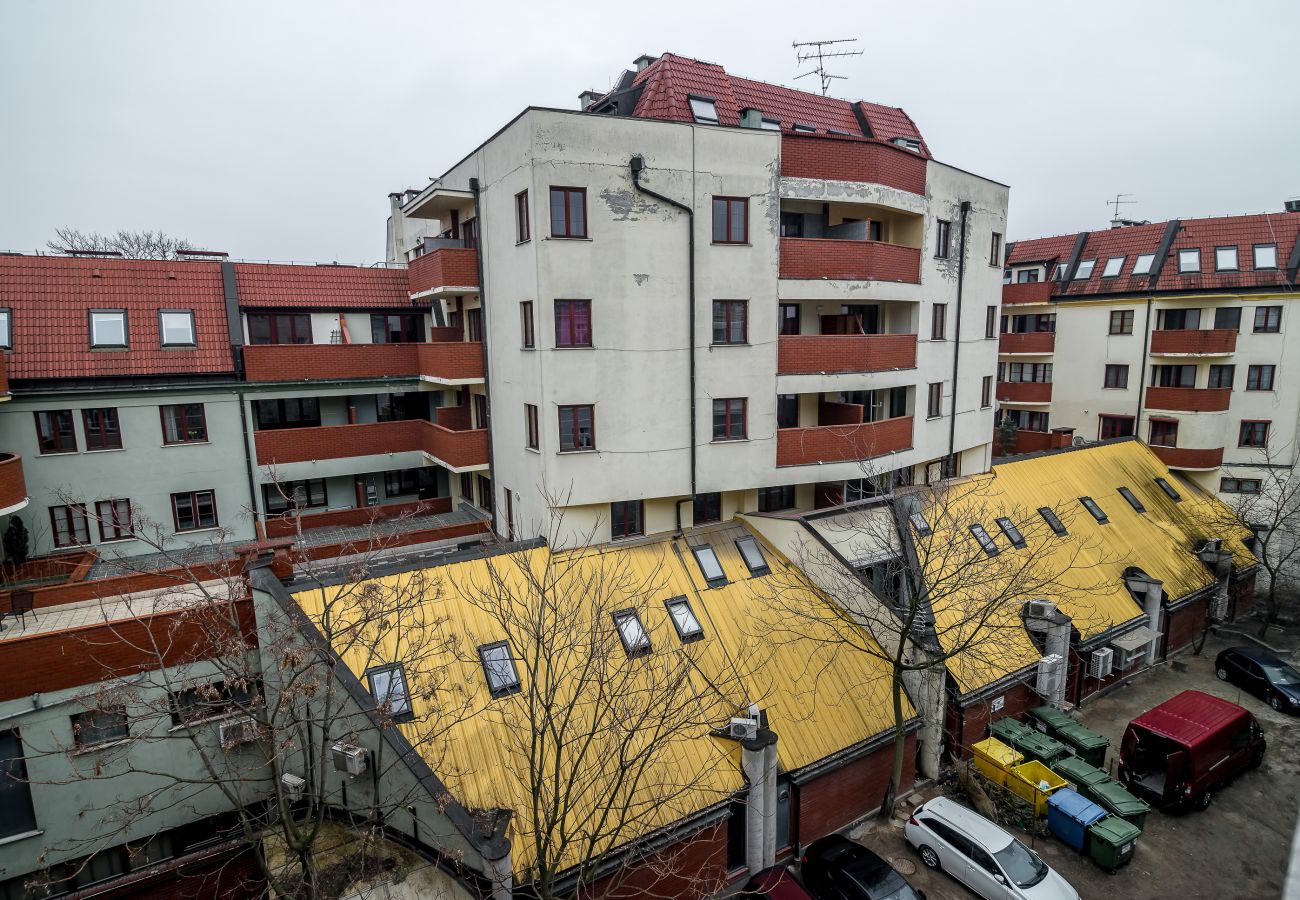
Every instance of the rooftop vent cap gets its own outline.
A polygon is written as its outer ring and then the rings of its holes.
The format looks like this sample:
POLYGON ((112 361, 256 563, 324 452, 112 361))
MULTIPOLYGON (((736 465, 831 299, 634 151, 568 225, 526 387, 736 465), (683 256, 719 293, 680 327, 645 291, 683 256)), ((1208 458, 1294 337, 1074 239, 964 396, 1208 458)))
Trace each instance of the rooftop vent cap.
POLYGON ((640 56, 635 59, 633 64, 637 72, 643 71, 646 68, 651 64, 656 61, 658 57, 646 54, 640 56))
POLYGON ((1300 212, 1300 197, 1299 197, 1286 200, 1284 206, 1286 212, 1300 212))
POLYGON ((579 106, 582 111, 586 110, 604 95, 603 93, 595 90, 585 90, 579 94, 579 106))

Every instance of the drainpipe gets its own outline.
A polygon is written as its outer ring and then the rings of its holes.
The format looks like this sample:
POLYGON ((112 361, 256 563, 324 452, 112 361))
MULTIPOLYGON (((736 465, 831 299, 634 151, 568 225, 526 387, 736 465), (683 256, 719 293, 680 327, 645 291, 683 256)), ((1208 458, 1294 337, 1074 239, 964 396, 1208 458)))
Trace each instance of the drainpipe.
POLYGON ((1149 341, 1151 333, 1151 320, 1153 296, 1148 296, 1146 304, 1142 353, 1139 371, 1139 385, 1136 415, 1134 423, 1134 436, 1140 438, 1140 420, 1143 413, 1147 374, 1146 369, 1149 351, 1149 341))
POLYGON ((961 201, 960 209, 958 281, 957 286, 952 380, 953 388, 950 414, 949 459, 955 454, 955 434, 960 347, 962 339, 961 326, 962 303, 967 252, 967 241, 968 215, 971 209, 971 201, 961 201))
POLYGON ((696 320, 694 211, 692 207, 650 189, 640 183, 640 176, 645 167, 644 157, 638 154, 632 157, 629 163, 634 189, 685 212, 688 218, 688 313, 689 349, 688 353, 690 428, 690 491, 692 498, 696 494, 697 484, 696 411, 696 320))
POLYGON ((489 331, 486 306, 486 288, 484 274, 484 256, 486 248, 485 210, 481 202, 480 180, 476 177, 470 177, 469 186, 474 199, 477 228, 476 268, 479 282, 479 293, 483 322, 481 338, 481 353, 484 376, 484 387, 486 418, 487 442, 489 471, 492 484, 491 513, 491 526, 493 534, 498 534, 498 510, 499 504, 496 499, 497 475, 494 464, 493 439, 491 424, 491 410, 488 343, 488 335, 489 331))

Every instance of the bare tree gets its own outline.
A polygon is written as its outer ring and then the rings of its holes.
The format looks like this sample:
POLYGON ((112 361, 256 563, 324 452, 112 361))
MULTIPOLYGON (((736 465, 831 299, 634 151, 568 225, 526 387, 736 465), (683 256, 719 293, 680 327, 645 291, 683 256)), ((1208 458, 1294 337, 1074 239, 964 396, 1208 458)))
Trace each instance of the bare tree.
POLYGON ((122 229, 110 234, 65 227, 56 228, 55 239, 48 241, 46 245, 53 252, 71 255, 87 252, 114 252, 131 259, 176 259, 180 250, 197 248, 187 239, 169 235, 160 230, 135 231, 122 229))

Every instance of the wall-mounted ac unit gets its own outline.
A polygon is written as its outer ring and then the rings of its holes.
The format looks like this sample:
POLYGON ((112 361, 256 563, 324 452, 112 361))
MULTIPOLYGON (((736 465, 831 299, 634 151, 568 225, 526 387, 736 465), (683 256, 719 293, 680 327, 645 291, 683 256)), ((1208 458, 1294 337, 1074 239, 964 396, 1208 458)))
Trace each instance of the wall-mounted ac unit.
POLYGON ((1025 602, 1025 615, 1028 617, 1048 619, 1054 617, 1056 613, 1056 605, 1054 602, 1045 600, 1030 600, 1025 602))
POLYGON ((1114 665, 1114 650, 1108 646, 1094 650, 1090 655, 1088 672, 1091 677, 1099 679, 1106 678, 1112 673, 1114 665))
POLYGON ((305 793, 306 783, 305 779, 300 776, 290 773, 283 773, 280 778, 282 789, 285 795, 291 802, 295 802, 301 799, 305 793))
POLYGON ((368 753, 365 748, 340 742, 332 745, 332 756, 335 769, 354 777, 365 773, 368 763, 368 753))
POLYGON ((758 725, 757 718, 735 717, 730 720, 727 730, 728 736, 735 740, 750 740, 756 737, 758 725))
POLYGON ((1062 692, 1065 666, 1063 658, 1057 654, 1051 654, 1041 658, 1038 664, 1035 691, 1044 698, 1055 698, 1062 692))
POLYGON ((223 749, 229 749, 247 743, 255 741, 260 737, 260 730, 257 722, 252 717, 241 717, 222 722, 219 726, 219 739, 223 749))

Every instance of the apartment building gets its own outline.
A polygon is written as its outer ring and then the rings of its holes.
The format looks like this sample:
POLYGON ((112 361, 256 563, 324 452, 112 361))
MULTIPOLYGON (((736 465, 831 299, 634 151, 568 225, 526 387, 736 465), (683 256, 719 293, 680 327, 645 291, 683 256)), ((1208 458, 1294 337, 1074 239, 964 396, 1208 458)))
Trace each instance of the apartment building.
POLYGON ((1226 495, 1259 491, 1261 465, 1295 465, 1300 383, 1286 375, 1300 367, 1300 344, 1286 339, 1300 294, 1293 287, 1300 264, 1300 209, 1284 212, 1151 223, 1117 223, 1111 229, 1016 242, 1010 246, 1004 280, 997 392, 1001 417, 1012 417, 1020 428, 1013 451, 1026 452, 1057 444, 1135 435, 1148 443, 1164 462, 1206 488, 1226 495))
POLYGON ((492 497, 477 502, 495 508, 497 533, 508 536, 550 535, 560 545, 617 539, 724 520, 741 511, 805 510, 871 495, 894 484, 988 470, 1007 187, 937 161, 913 121, 900 109, 832 99, 733 76, 719 66, 669 54, 640 58, 609 94, 583 93, 580 111, 528 108, 423 191, 395 195, 389 234, 393 262, 408 261, 413 298, 438 299, 488 344, 486 383, 491 402, 492 497))

